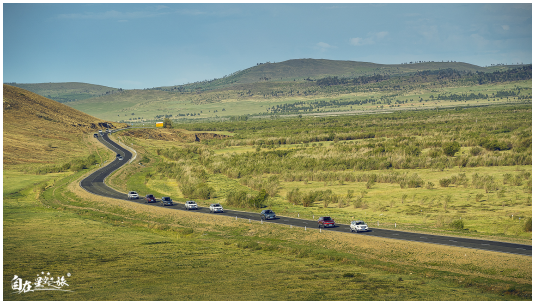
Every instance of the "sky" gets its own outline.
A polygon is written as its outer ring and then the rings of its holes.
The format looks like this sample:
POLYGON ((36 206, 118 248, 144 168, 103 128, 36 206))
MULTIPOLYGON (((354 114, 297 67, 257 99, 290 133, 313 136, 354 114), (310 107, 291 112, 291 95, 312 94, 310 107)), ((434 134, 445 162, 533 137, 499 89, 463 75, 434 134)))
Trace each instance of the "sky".
POLYGON ((80 82, 126 89, 139 89, 178 85, 217 78, 263 63, 305 58, 358 61, 382 64, 396 64, 418 61, 459 61, 481 66, 500 64, 532 63, 532 3, 528 2, 519 4, 483 3, 410 4, 402 3, 267 3, 263 4, 249 3, 87 3, 83 4, 3 3, 3 82, 32 83, 59 82, 80 82))

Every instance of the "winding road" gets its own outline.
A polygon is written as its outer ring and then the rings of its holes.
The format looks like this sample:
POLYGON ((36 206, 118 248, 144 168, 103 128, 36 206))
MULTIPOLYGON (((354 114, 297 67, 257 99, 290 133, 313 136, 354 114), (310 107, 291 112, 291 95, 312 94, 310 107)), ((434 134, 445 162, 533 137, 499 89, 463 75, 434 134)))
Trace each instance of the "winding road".
MULTIPOLYGON (((277 219, 268 221, 290 226, 303 228, 306 230, 316 230, 345 232, 349 234, 364 234, 370 236, 428 243, 507 253, 530 256, 532 256, 532 246, 528 245, 494 241, 427 234, 375 228, 370 226, 371 231, 358 233, 350 233, 348 224, 336 224, 334 228, 319 229, 316 219, 306 219, 278 216, 277 219)), ((128 163, 133 156, 131 152, 112 141, 106 132, 97 138, 107 147, 117 154, 122 154, 123 160, 116 159, 110 163, 94 172, 80 182, 80 186, 87 191, 97 195, 155 206, 164 208, 185 210, 184 205, 176 203, 172 206, 163 207, 160 201, 151 204, 145 203, 144 199, 128 200, 127 194, 119 192, 107 186, 104 182, 106 177, 122 166, 128 163)), ((225 212, 217 215, 247 219, 254 221, 261 221, 258 213, 229 210, 225 210, 225 212)), ((194 213, 210 213, 209 209, 205 207, 201 207, 197 210, 188 210, 194 213)))

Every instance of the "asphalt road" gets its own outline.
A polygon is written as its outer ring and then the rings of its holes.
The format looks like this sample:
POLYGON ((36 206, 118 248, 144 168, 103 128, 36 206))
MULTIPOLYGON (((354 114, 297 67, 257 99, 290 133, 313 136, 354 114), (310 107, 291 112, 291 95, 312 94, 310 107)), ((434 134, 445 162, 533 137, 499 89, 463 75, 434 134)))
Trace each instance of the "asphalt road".
MULTIPOLYGON (((349 229, 349 224, 342 224, 336 223, 336 226, 332 228, 319 228, 316 220, 278 216, 273 220, 268 220, 263 222, 278 223, 284 225, 303 228, 306 230, 316 230, 322 232, 336 231, 351 234, 361 234, 378 237, 412 241, 475 249, 523 255, 532 256, 532 246, 528 245, 494 241, 465 238, 426 234, 376 228, 371 223, 369 232, 351 233, 349 229)), ((96 171, 80 182, 81 187, 91 193, 102 196, 118 199, 127 200, 127 194, 119 192, 105 185, 104 180, 107 176, 122 166, 129 162, 132 157, 132 153, 110 140, 107 134, 102 134, 98 139, 111 150, 123 157, 123 160, 116 159, 110 163, 96 171)), ((226 210, 218 215, 245 219, 252 221, 261 221, 259 214, 248 212, 230 210, 226 210)), ((143 198, 128 201, 164 208, 185 210, 184 203, 180 203, 174 202, 174 206, 163 206, 159 199, 154 203, 146 203, 143 198)), ((198 210, 188 210, 194 213, 210 213, 209 208, 201 206, 198 210)), ((138 194, 144 196, 147 194, 138 194)))

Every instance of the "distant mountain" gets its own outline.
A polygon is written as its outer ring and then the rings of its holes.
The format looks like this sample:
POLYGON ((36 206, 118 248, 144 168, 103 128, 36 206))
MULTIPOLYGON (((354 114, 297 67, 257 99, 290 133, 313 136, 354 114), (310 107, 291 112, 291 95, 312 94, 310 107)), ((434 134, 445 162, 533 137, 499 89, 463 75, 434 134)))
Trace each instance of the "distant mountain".
MULTIPOLYGON (((434 70, 451 69, 459 71, 476 72, 492 72, 510 69, 517 66, 505 66, 483 67, 461 62, 411 62, 403 64, 380 64, 365 62, 318 59, 295 59, 277 63, 260 63, 255 66, 212 80, 207 80, 181 85, 156 87, 152 89, 168 91, 183 92, 201 91, 228 88, 238 85, 273 82, 299 82, 309 80, 314 80, 330 76, 347 77, 354 77, 380 75, 398 76, 428 70, 434 70)), ((78 101, 101 96, 106 96, 125 91, 132 91, 122 89, 89 84, 72 82, 73 83, 47 83, 27 84, 7 83, 10 85, 22 88, 62 103, 78 101)))
POLYGON ((89 115, 75 109, 26 90, 4 84, 3 89, 3 144, 4 164, 35 163, 43 163, 56 162, 67 157, 75 150, 87 149, 80 141, 84 134, 90 133, 107 127, 111 128, 126 127, 126 124, 108 122, 89 115))
POLYGON ((460 71, 483 72, 491 72, 503 69, 512 68, 512 66, 482 67, 466 63, 458 62, 411 62, 407 64, 397 64, 389 65, 364 62, 318 59, 295 59, 277 63, 261 63, 254 66, 217 79, 197 82, 184 85, 160 87, 158 89, 178 91, 197 90, 208 90, 224 88, 239 84, 248 84, 261 82, 282 81, 303 81, 307 79, 317 79, 330 76, 347 77, 371 76, 376 74, 389 75, 393 76, 398 75, 403 75, 419 71, 430 70, 451 69, 460 71))
POLYGON ((77 82, 69 82, 65 83, 7 83, 9 85, 27 90, 56 101, 62 103, 86 99, 99 96, 105 95, 120 89, 97 85, 77 82))

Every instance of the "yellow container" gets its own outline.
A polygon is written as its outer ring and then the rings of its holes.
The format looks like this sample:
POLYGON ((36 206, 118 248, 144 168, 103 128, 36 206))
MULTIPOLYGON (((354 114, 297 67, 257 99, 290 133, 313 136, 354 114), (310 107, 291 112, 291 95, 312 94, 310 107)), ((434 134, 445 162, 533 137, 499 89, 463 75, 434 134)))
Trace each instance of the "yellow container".
POLYGON ((163 127, 163 122, 156 122, 156 127, 163 127))

